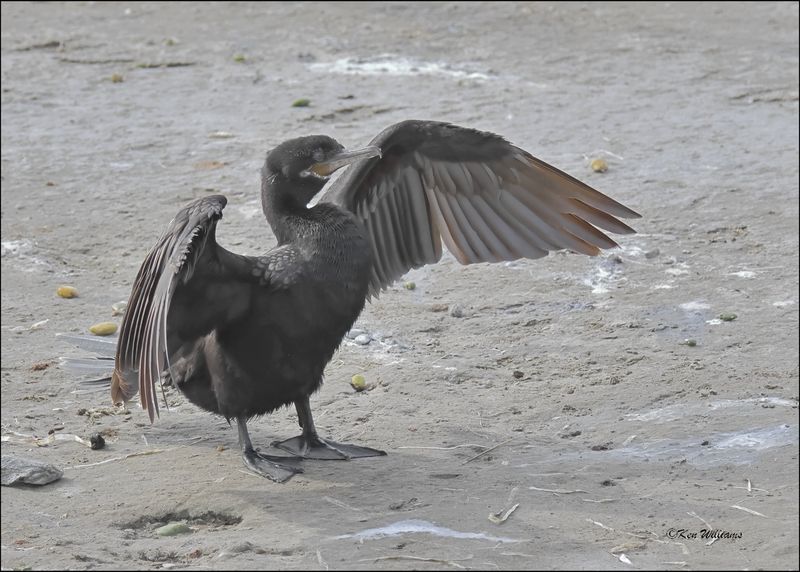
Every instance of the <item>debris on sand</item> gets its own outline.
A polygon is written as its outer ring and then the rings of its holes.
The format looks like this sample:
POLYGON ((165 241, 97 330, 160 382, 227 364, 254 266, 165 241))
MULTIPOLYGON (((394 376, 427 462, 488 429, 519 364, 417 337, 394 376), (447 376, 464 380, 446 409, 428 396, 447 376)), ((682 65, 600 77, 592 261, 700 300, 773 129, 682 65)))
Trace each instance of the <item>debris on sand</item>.
POLYGON ((120 301, 115 303, 111 305, 112 311, 112 316, 118 316, 123 315, 127 307, 127 301, 120 301))
POLYGON ((492 522, 496 524, 501 524, 507 520, 510 516, 520 505, 520 503, 513 504, 513 506, 506 510, 502 510, 495 513, 489 514, 488 519, 492 522))
POLYGON ((78 292, 76 288, 67 285, 63 285, 57 288, 57 295, 63 298, 73 298, 78 296, 78 292))
POLYGON ((180 522, 173 522, 165 525, 155 530, 156 535, 161 536, 174 536, 180 534, 189 533, 193 531, 187 524, 180 522))
POLYGON ((358 393, 366 389, 366 381, 364 376, 360 374, 357 374, 352 377, 350 384, 358 393))
POLYGON ((597 159, 592 160, 590 164, 591 169, 595 172, 600 172, 600 173, 608 171, 608 164, 604 159, 600 158, 595 158, 597 159))
POLYGON ((102 323, 95 324, 89 327, 89 331, 94 334, 100 336, 107 336, 113 334, 117 331, 117 325, 112 322, 100 322, 102 323))

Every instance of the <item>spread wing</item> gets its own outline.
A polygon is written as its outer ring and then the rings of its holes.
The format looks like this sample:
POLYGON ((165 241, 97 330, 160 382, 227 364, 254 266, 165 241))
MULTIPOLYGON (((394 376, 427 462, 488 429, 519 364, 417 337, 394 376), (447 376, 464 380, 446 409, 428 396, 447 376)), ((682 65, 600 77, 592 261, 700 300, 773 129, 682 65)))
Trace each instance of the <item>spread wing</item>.
POLYGON ((155 383, 169 367, 169 353, 179 344, 196 339, 239 318, 246 311, 253 286, 269 284, 269 257, 254 258, 236 255, 219 246, 215 239, 215 229, 227 200, 218 194, 197 200, 180 210, 146 257, 137 275, 122 323, 116 350, 114 372, 112 376, 112 398, 114 402, 127 401, 140 391, 142 406, 148 411, 151 423, 159 410, 155 394, 155 383))
POLYGON ((639 218, 637 213, 494 134, 437 122, 411 120, 393 125, 381 132, 370 144, 382 149, 382 155, 353 165, 326 191, 321 200, 335 203, 355 214, 363 224, 371 241, 374 261, 370 292, 376 294, 410 269, 438 261, 442 253, 441 241, 462 264, 543 257, 549 251, 563 249, 594 255, 617 244, 596 227, 613 233, 630 234, 636 232, 617 218, 639 218))

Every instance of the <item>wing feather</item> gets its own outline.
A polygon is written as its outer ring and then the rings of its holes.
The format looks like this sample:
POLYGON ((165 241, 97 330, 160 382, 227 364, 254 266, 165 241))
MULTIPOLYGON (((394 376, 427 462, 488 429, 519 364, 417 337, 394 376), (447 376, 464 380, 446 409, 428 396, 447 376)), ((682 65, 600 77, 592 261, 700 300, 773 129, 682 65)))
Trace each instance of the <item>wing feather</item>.
POLYGON ((158 413, 158 404, 155 394, 155 384, 167 369, 169 329, 168 319, 171 301, 177 287, 190 281, 203 260, 210 269, 213 265, 209 260, 219 260, 223 250, 214 241, 215 228, 226 202, 225 196, 216 195, 197 200, 181 209, 146 257, 136 277, 121 328, 115 359, 115 368, 112 377, 112 399, 116 402, 130 400, 139 390, 143 408, 148 412, 151 422, 158 413))
POLYGON ((432 121, 406 121, 390 126, 370 142, 381 149, 383 155, 353 165, 331 185, 321 200, 331 202, 351 211, 360 219, 372 244, 374 263, 370 292, 376 294, 410 269, 440 260, 443 242, 461 264, 540 257, 553 250, 566 249, 595 256, 603 249, 618 245, 602 231, 624 234, 634 233, 633 229, 617 218, 639 218, 634 211, 494 134, 432 121))

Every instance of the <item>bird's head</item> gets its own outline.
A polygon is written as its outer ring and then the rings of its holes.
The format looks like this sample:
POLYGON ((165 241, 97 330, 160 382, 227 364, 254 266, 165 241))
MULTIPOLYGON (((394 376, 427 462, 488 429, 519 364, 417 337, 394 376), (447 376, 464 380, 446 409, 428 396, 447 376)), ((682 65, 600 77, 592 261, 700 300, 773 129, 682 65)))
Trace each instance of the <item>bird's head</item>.
POLYGON ((372 146, 356 150, 347 150, 339 143, 329 136, 315 135, 287 140, 268 152, 262 174, 264 186, 279 192, 290 194, 305 206, 323 187, 333 173, 339 169, 359 160, 380 156, 380 148, 372 146))

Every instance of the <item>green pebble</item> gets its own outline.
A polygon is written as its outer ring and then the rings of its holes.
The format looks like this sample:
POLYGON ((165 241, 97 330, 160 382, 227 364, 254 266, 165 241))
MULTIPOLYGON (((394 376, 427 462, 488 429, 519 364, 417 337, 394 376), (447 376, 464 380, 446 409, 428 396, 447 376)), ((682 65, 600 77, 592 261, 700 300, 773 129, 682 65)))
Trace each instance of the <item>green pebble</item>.
POLYGON ((408 290, 415 290, 416 286, 417 285, 413 282, 405 282, 404 284, 404 288, 408 290))
POLYGON ((241 54, 236 54, 233 59, 237 62, 242 63, 246 61, 246 56, 241 54))
POLYGON ((307 107, 309 106, 311 102, 309 99, 305 98, 295 100, 292 104, 292 107, 307 107))
POLYGON ((736 319, 737 315, 733 313, 722 313, 724 314, 720 314, 719 318, 723 321, 732 321, 736 319))
POLYGON ((363 391, 366 387, 366 381, 364 376, 360 374, 357 374, 352 377, 350 385, 358 392, 363 391))
POLYGON ((170 523, 161 527, 156 529, 155 533, 160 536, 172 536, 180 534, 188 533, 192 532, 191 528, 185 523, 175 522, 177 523, 170 523))
POLYGON ((695 347, 697 344, 696 340, 692 339, 686 339, 683 343, 688 346, 691 347, 695 347))

